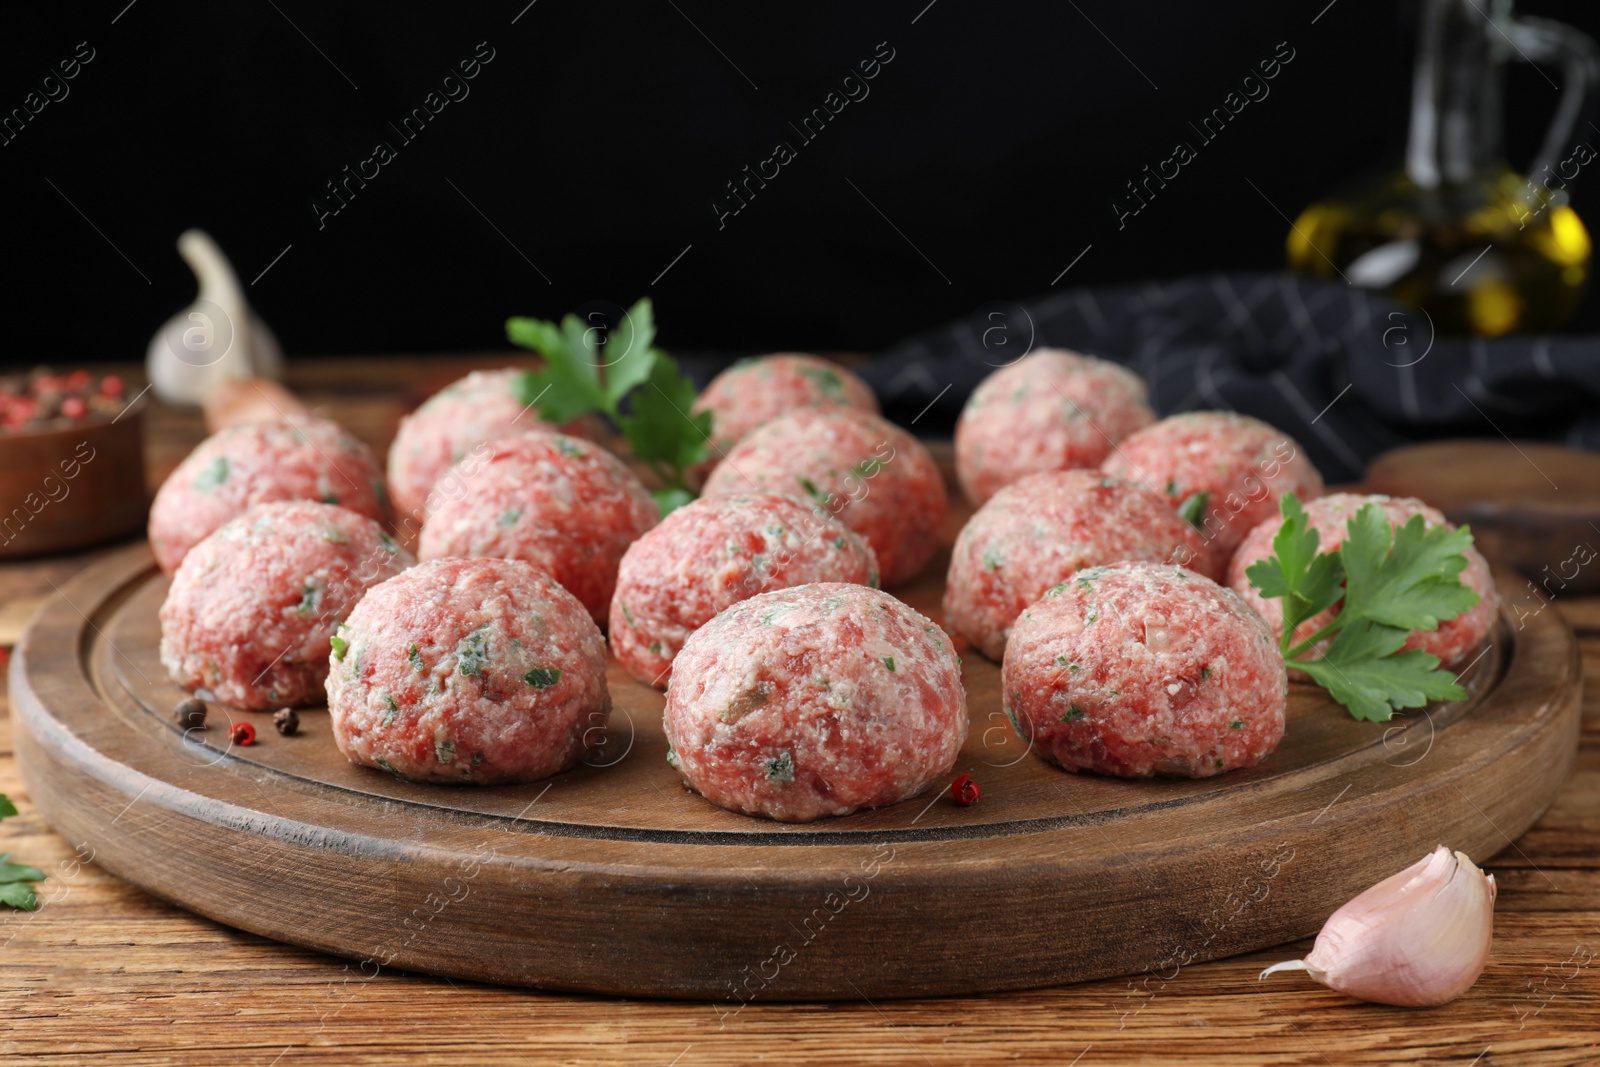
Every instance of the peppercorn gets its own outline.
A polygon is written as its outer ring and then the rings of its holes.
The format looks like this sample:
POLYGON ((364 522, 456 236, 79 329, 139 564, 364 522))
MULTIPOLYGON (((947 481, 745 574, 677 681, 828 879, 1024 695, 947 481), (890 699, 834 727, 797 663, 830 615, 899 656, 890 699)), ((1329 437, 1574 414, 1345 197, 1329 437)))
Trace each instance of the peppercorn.
POLYGON ((970 774, 961 774, 951 783, 950 792, 952 797, 959 806, 971 806, 979 800, 981 789, 970 774))
POLYGON ((282 708, 275 713, 273 721, 278 732, 284 736, 292 736, 298 732, 299 724, 299 718, 296 712, 290 708, 282 708))
POLYGON ((174 708, 173 717, 177 724, 186 730, 191 729, 203 729, 207 715, 207 707, 203 701, 192 697, 180 701, 174 708))
POLYGON ((230 739, 233 743, 243 746, 254 744, 256 733, 254 728, 251 724, 244 722, 238 722, 233 725, 229 732, 230 739))

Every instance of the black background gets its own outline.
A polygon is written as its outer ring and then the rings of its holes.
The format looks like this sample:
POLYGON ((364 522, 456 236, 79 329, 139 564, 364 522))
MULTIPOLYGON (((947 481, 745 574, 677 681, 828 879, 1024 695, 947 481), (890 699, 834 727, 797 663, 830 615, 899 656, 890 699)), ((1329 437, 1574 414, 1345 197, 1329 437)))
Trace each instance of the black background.
MULTIPOLYGON (((243 0, 229 5, 119 0, 8 11, 0 55, 0 107, 8 111, 83 40, 96 56, 0 155, 6 210, 8 364, 141 359, 151 334, 195 292, 173 240, 190 225, 209 230, 233 260, 250 299, 291 355, 505 349, 501 323, 510 314, 553 316, 590 301, 654 297, 663 345, 681 350, 872 350, 994 300, 1041 294, 1085 250, 1059 287, 1281 264, 1287 217, 1349 178, 1397 162, 1405 131, 1416 5, 1351 0, 1117 3, 1108 0, 999 4, 960 0, 750 5, 693 0, 548 0, 439 5, 243 0), (1120 232, 1110 201, 1282 42, 1295 50, 1263 101, 1253 103, 1120 232), (811 145, 787 130, 883 41, 895 56, 811 145), (421 102, 481 41, 495 57, 410 145, 385 125, 421 102), (799 156, 720 229, 710 202, 783 138, 799 156), (398 157, 320 229, 310 203, 384 138, 398 157)), ((1509 75, 1509 156, 1524 162, 1539 140, 1556 93, 1536 71, 1517 67, 1509 75)), ((1600 33, 1600 12, 1576 0, 1540 0, 1521 9, 1600 33)), ((1594 197, 1580 178, 1573 199, 1581 213, 1594 197)))

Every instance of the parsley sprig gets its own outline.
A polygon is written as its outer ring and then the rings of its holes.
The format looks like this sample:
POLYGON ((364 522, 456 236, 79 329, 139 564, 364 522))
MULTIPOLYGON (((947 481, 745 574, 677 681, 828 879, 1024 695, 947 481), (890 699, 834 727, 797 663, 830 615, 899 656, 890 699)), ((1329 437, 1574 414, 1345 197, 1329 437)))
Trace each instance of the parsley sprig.
MULTIPOLYGON (((35 867, 9 862, 10 853, 0 853, 0 904, 23 910, 35 910, 38 906, 38 900, 32 883, 44 880, 46 876, 42 871, 35 867)), ((4 794, 0 794, 0 819, 18 815, 18 809, 4 794)))
POLYGON ((1283 611, 1281 647, 1285 660, 1309 676, 1360 721, 1388 721, 1395 710, 1422 706, 1432 700, 1463 700, 1467 694, 1452 672, 1441 668, 1437 657, 1416 649, 1401 651, 1411 630, 1430 630, 1472 608, 1480 597, 1458 578, 1468 563, 1463 553, 1474 542, 1469 527, 1428 529, 1420 514, 1395 527, 1377 505, 1365 504, 1347 524, 1347 537, 1338 548, 1319 554, 1320 535, 1309 523, 1299 500, 1291 492, 1281 499, 1282 526, 1273 541, 1274 555, 1247 567, 1246 576, 1263 597, 1281 599, 1283 611), (1340 611, 1314 634, 1296 642, 1298 626, 1342 601, 1340 611), (1318 658, 1309 657, 1324 641, 1330 642, 1318 658))
POLYGON ((517 386, 522 403, 536 406, 543 421, 561 425, 593 412, 606 415, 618 425, 634 452, 659 478, 663 487, 654 493, 663 516, 694 498, 684 479, 688 469, 705 458, 712 429, 711 412, 692 412, 697 390, 667 353, 654 346, 655 330, 651 300, 640 299, 619 322, 608 329, 568 313, 559 324, 534 318, 514 317, 506 322, 507 337, 515 344, 538 352, 547 361, 541 369, 525 372, 517 386))

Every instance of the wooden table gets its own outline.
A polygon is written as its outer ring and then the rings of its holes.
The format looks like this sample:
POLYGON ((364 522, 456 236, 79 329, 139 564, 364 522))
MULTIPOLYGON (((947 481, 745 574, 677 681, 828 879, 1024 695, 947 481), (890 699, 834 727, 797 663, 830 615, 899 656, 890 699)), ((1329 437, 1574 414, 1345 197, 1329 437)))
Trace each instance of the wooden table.
MULTIPOLYGON (((37 913, 0 911, 0 1064, 107 1064, 587 1064, 969 1064, 978 1062, 1312 1064, 1378 1063, 1541 1064, 1600 1063, 1600 597, 1554 602, 1581 636, 1589 681, 1577 771, 1543 820, 1488 864, 1500 887, 1497 934, 1487 972, 1465 998, 1438 1010, 1405 1010, 1359 1004, 1290 974, 1257 984, 1262 966, 1306 953, 1310 942, 1162 974, 1029 992, 951 1000, 823 1004, 751 1004, 735 1015, 716 1005, 550 995, 381 971, 263 940, 189 915, 86 863, 32 811, 12 759, 8 718, 0 719, 0 790, 14 798, 22 814, 0 825, 0 849, 50 872, 37 913)), ((294 364, 289 385, 382 448, 401 412, 470 366, 500 364, 482 359, 326 360, 294 364)), ((0 566, 0 644, 9 644, 27 613, 92 554, 0 566)), ((152 479, 158 481, 203 433, 198 414, 153 408, 147 442, 152 479)), ((122 830, 137 835, 143 816, 130 811, 122 830)), ((995 915, 994 922, 1027 922, 1026 915, 995 915)), ((317 901, 306 901, 306 922, 316 922, 317 901)))

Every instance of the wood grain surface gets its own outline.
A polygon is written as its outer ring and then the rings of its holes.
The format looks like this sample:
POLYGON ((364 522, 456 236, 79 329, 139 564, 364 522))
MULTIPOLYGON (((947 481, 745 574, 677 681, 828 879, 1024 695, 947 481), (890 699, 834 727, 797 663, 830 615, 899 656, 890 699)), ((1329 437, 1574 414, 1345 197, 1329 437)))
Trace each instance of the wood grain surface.
MULTIPOLYGON (((742 1064, 764 1062, 808 1064, 1139 1063, 1342 1064, 1348 1063, 1567 1064, 1600 1062, 1600 600, 1561 596, 1526 609, 1560 611, 1579 634, 1588 680, 1577 769, 1544 818, 1488 864, 1501 886, 1493 951, 1486 974, 1464 998, 1441 1009, 1405 1010, 1358 1004, 1291 975, 1257 984, 1260 967, 1307 951, 1310 943, 1123 980, 963 999, 813 1004, 753 1003, 731 1016, 720 1006, 539 993, 362 968, 203 920, 118 881, 46 828, 21 787, 10 755, 8 720, 0 723, 0 789, 16 799, 23 814, 0 825, 0 848, 50 871, 39 912, 0 914, 0 1054, 8 1064, 392 1064, 742 1064)), ((384 366, 329 359, 295 366, 295 388, 318 404, 334 391, 350 397, 329 410, 381 447, 399 414, 423 393, 465 370, 466 362, 414 361, 384 366)), ((49 593, 85 563, 83 556, 0 567, 0 621, 49 593)), ((150 421, 151 475, 159 479, 200 435, 199 414, 155 410, 150 421)), ((116 822, 131 836, 151 829, 137 806, 116 822)), ((299 918, 314 925, 325 902, 308 896, 299 918)), ((992 921, 1027 926, 1034 916, 995 914, 992 921)), ((1330 807, 1324 820, 1341 820, 1343 801, 1330 807)))

